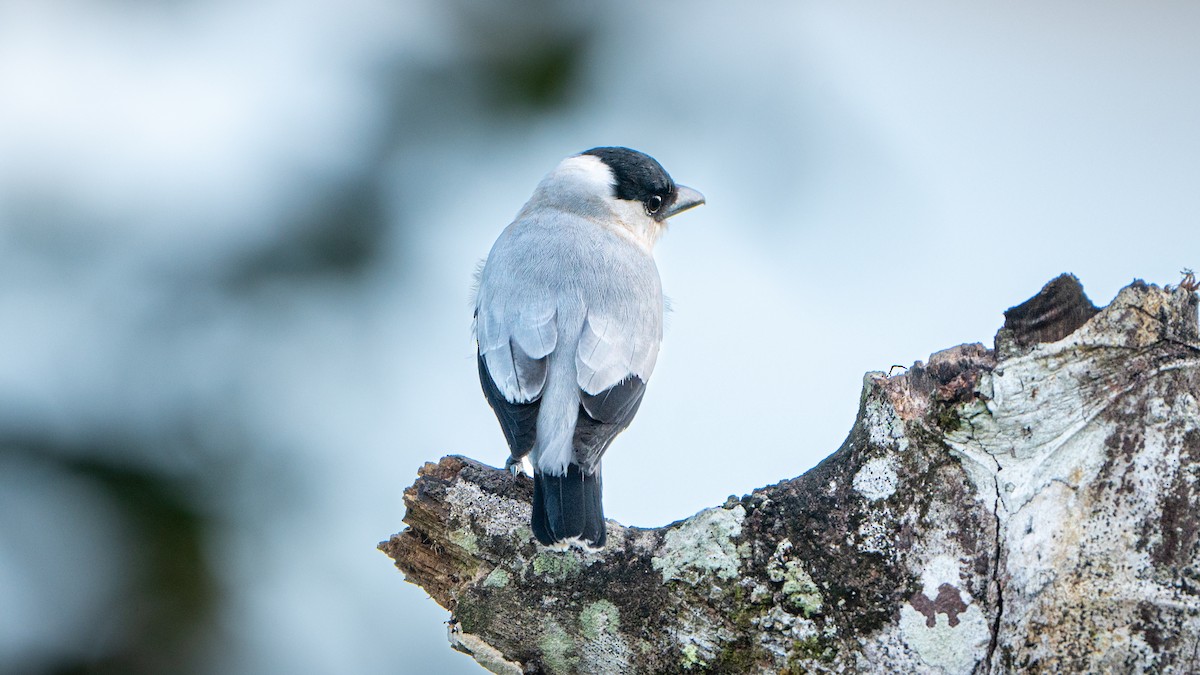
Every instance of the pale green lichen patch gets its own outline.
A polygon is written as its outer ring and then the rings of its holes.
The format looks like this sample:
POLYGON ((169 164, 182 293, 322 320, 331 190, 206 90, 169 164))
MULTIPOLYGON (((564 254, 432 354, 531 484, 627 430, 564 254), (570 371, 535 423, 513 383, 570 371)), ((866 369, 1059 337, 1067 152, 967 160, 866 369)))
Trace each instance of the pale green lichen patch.
POLYGON ((774 554, 768 564, 768 576, 773 582, 782 584, 781 591, 785 608, 794 613, 800 613, 807 617, 817 614, 823 606, 823 599, 815 582, 803 567, 801 561, 791 558, 792 545, 789 539, 783 539, 777 546, 774 554))
POLYGON ((503 588, 509 585, 511 581, 511 574, 502 568, 498 567, 493 569, 483 581, 484 588, 503 588))
POLYGON ((782 589, 785 599, 785 603, 788 608, 799 612, 808 618, 821 611, 823 600, 814 581, 798 563, 790 561, 787 565, 787 574, 782 589))
POLYGON ((550 620, 545 625, 538 644, 546 670, 552 674, 565 673, 574 673, 577 669, 578 659, 575 655, 575 647, 574 642, 568 633, 556 623, 550 620))
POLYGON ((585 640, 580 651, 582 672, 632 672, 633 652, 619 631, 620 620, 618 607, 608 600, 599 600, 586 606, 579 614, 581 633, 585 640))
POLYGON ((685 670, 692 670, 698 666, 702 666, 704 662, 700 656, 698 648, 692 644, 683 646, 681 664, 685 670))
POLYGON ((606 633, 615 633, 619 627, 619 610, 613 603, 607 600, 600 600, 585 607, 580 614, 581 629, 584 636, 590 640, 596 640, 606 633))
POLYGON ((447 538, 449 541, 462 549, 472 555, 478 555, 479 549, 476 537, 469 529, 463 528, 449 531, 447 538))
POLYGON ((533 559, 532 566, 535 574, 552 581, 561 581, 578 574, 581 568, 581 564, 577 556, 572 551, 560 552, 543 552, 538 553, 533 559))
POLYGON ((714 575, 720 579, 731 580, 738 576, 740 564, 738 550, 734 541, 741 533, 742 523, 745 517, 745 509, 740 504, 731 509, 715 508, 702 511, 667 533, 659 556, 652 557, 652 566, 662 574, 664 583, 673 580, 679 580, 691 584, 696 584, 707 575, 714 575))

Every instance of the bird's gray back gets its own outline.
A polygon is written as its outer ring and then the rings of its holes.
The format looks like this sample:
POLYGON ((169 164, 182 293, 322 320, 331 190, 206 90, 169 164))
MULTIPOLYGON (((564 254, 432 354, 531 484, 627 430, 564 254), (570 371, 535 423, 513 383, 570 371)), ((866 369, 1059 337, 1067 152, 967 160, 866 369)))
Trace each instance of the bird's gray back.
MULTIPOLYGON (((581 334, 586 319, 595 331, 603 331, 617 350, 596 364, 602 368, 627 367, 626 373, 647 379, 652 371, 662 336, 663 304, 660 278, 652 256, 633 241, 589 219, 559 211, 543 211, 512 223, 497 240, 482 271, 477 300, 477 337, 490 337, 492 342, 508 337, 553 312, 559 339, 570 339, 581 334)), ((582 385, 593 394, 613 384, 611 375, 582 385)))
MULTIPOLYGON (((597 394, 634 377, 646 383, 654 367, 662 337, 663 301, 658 270, 651 255, 631 239, 588 218, 544 208, 511 224, 497 240, 482 271, 477 300, 476 333, 481 353, 498 388, 511 403, 541 398, 535 456, 544 464, 561 466, 571 459, 571 438, 579 411, 581 394, 597 394)), ((590 466, 599 457, 578 458, 590 466)))

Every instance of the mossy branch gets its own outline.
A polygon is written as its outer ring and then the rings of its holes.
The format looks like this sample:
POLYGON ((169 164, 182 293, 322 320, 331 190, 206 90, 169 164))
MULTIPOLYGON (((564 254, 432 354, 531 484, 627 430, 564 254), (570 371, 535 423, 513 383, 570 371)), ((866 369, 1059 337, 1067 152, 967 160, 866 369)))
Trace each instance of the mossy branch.
POLYGON ((528 527, 531 481, 456 455, 424 466, 405 493, 407 529, 379 545, 405 574, 455 615, 450 642, 496 673, 842 672, 1196 671, 1200 629, 1200 344, 1194 292, 1133 283, 1102 311, 1091 305, 1075 278, 1064 274, 1030 301, 1008 311, 995 350, 968 344, 937 353, 899 375, 867 374, 856 424, 841 448, 808 472, 659 529, 628 528, 609 521, 609 546, 597 553, 548 551, 537 546, 528 527))

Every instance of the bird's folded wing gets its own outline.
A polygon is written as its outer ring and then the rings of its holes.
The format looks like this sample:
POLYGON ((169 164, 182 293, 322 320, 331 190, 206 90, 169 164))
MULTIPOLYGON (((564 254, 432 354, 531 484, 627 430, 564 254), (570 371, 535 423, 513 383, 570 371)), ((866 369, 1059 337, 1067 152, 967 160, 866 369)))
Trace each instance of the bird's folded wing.
POLYGON ((626 326, 623 330, 617 322, 600 320, 590 315, 584 326, 577 355, 577 365, 581 407, 574 432, 574 460, 588 473, 592 472, 614 438, 630 424, 643 398, 646 382, 653 367, 658 345, 656 341, 647 340, 648 335, 626 326))
POLYGON ((661 310, 657 317, 652 311, 638 312, 626 317, 618 318, 612 313, 589 311, 582 330, 576 356, 578 385, 585 394, 597 395, 632 377, 647 382, 654 368, 662 335, 661 310))
POLYGON ((517 309, 502 306, 494 310, 481 310, 476 317, 476 334, 480 355, 485 361, 487 371, 502 396, 511 403, 527 403, 540 397, 546 381, 548 356, 554 350, 558 339, 554 304, 548 300, 517 309))
POLYGON ((654 368, 662 333, 661 310, 648 303, 644 311, 627 314, 620 319, 615 318, 616 314, 590 310, 583 326, 576 356, 577 375, 582 409, 576 423, 574 442, 575 461, 588 472, 592 471, 614 438, 630 424, 643 398, 646 383, 654 368))

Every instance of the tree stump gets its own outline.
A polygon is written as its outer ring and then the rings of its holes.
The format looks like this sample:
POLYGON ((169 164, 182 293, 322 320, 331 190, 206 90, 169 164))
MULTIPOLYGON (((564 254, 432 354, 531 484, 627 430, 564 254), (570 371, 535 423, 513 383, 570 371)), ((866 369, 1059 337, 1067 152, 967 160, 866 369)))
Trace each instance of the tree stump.
POLYGON ((609 521, 609 544, 601 552, 553 551, 536 546, 529 528, 531 481, 454 455, 421 467, 417 481, 405 491, 407 529, 379 545, 403 573, 452 613, 450 643, 495 673, 1012 672, 1200 672, 1200 355, 1196 296, 1190 289, 1162 289, 1136 280, 1103 309, 1094 308, 1073 276, 1062 275, 1029 301, 1009 310, 993 351, 975 343, 941 351, 897 376, 866 374, 857 419, 845 443, 815 469, 656 530, 625 527, 609 521))

